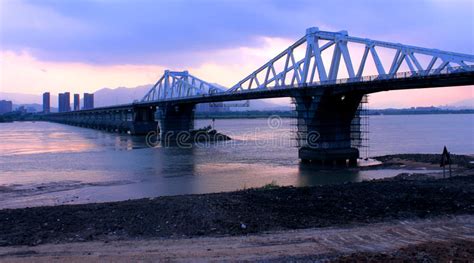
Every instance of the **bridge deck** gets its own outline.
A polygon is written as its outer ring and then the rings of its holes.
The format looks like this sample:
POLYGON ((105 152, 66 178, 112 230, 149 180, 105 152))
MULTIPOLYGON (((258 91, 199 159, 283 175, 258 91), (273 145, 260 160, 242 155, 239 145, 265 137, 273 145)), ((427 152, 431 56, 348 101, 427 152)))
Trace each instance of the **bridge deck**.
MULTIPOLYGON (((474 85, 474 71, 467 71, 448 74, 433 75, 427 76, 417 76, 404 78, 386 79, 375 78, 373 79, 367 78, 366 81, 352 82, 344 79, 336 81, 332 83, 329 82, 324 84, 318 83, 303 85, 291 85, 276 87, 269 89, 259 89, 247 90, 231 93, 222 92, 211 95, 192 96, 183 98, 173 98, 164 100, 147 102, 142 102, 110 106, 78 111, 77 112, 95 112, 117 110, 130 109, 138 107, 159 106, 174 104, 192 104, 231 101, 260 99, 286 97, 292 97, 301 92, 305 92, 308 94, 321 94, 326 92, 330 92, 334 94, 341 93, 355 93, 366 94, 384 91, 408 89, 414 89, 457 86, 474 85)), ((75 112, 65 112, 59 114, 70 114, 75 112)))

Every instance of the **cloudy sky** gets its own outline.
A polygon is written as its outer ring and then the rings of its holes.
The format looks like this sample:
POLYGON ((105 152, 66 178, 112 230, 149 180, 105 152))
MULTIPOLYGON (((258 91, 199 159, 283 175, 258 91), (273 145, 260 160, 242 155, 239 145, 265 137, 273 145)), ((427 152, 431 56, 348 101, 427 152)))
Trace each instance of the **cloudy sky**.
MULTIPOLYGON (((33 93, 70 91, 75 92, 92 92, 104 87, 114 88, 120 86, 132 87, 155 82, 162 74, 164 69, 187 70, 208 81, 230 87, 304 35, 306 28, 314 26, 330 31, 348 30, 349 35, 464 53, 474 54, 474 0, 460 0, 338 1, 298 1, 241 1, 214 1, 92 0, 65 1, 61 0, 0 0, 0 90, 4 92, 33 93)), ((474 97, 474 87, 457 87, 455 88, 389 92, 373 95, 370 102, 373 107, 395 107, 440 105, 474 97)))

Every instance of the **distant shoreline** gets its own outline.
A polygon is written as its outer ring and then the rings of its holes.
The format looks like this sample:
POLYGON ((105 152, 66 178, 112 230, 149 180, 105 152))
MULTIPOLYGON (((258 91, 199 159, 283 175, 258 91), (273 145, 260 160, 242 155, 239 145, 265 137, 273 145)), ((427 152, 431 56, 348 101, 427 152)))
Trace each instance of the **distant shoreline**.
MULTIPOLYGON (((196 113, 195 119, 230 119, 247 118, 252 119, 263 118, 267 118, 274 115, 278 116, 282 118, 292 118, 296 117, 296 111, 249 111, 247 112, 233 112, 211 113, 196 113)), ((474 110, 436 110, 430 111, 416 110, 400 109, 402 110, 394 109, 395 110, 389 109, 385 110, 368 110, 366 115, 372 116, 393 115, 437 115, 460 114, 474 114, 474 110)))
MULTIPOLYGON (((281 118, 296 118, 296 111, 260 111, 255 110, 251 111, 240 111, 218 112, 209 113, 205 112, 195 112, 195 119, 240 119, 244 118, 251 119, 266 118, 275 115, 281 118)), ((435 108, 433 109, 368 109, 363 115, 373 116, 392 115, 435 115, 458 114, 474 114, 474 109, 454 110, 446 110, 435 108)), ((41 121, 43 115, 35 113, 20 114, 15 112, 0 114, 0 123, 4 123, 16 121, 41 121)))

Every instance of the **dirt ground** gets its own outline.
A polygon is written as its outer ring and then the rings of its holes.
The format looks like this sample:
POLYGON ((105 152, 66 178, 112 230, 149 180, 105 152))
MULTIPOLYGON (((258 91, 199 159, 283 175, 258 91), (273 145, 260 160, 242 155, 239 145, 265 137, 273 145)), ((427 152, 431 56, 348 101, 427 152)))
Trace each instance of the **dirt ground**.
POLYGON ((307 229, 301 230, 270 232, 255 235, 174 239, 158 239, 57 244, 47 244, 32 247, 28 246, 0 247, 0 261, 5 262, 145 262, 167 261, 180 262, 262 261, 267 262, 294 261, 340 261, 353 262, 354 260, 368 262, 393 261, 400 262, 404 261, 447 262, 454 260, 467 261, 472 260, 474 255, 474 216, 441 217, 429 219, 407 220, 343 227, 307 229))

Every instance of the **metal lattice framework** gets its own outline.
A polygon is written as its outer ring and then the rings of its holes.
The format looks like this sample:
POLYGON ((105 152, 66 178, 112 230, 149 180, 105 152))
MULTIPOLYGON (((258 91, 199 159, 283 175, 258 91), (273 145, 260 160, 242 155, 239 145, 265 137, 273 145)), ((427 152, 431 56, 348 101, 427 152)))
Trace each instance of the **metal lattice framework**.
POLYGON ((218 93, 235 93, 243 91, 260 90, 279 88, 295 88, 308 85, 315 86, 327 84, 369 81, 380 79, 403 78, 451 73, 461 71, 474 71, 474 55, 457 53, 367 39, 349 36, 346 31, 334 32, 321 31, 314 27, 306 30, 306 35, 271 60, 227 90, 219 85, 211 84, 192 75, 187 71, 179 72, 166 70, 164 74, 143 98, 141 102, 147 102, 189 97, 211 95, 218 93))
POLYGON ((211 84, 192 75, 187 71, 183 71, 181 72, 165 70, 164 74, 153 86, 146 94, 141 101, 146 102, 156 101, 170 99, 213 94, 217 92, 222 92, 225 90, 215 85, 211 84))
POLYGON ((400 77, 400 72, 407 73, 401 77, 419 76, 446 73, 454 71, 473 71, 474 56, 463 54, 392 43, 348 36, 347 31, 333 32, 321 31, 317 28, 308 28, 305 36, 274 58, 232 87, 228 92, 238 92, 243 90, 266 89, 290 85, 299 86, 306 84, 316 85, 330 83, 343 78, 347 81, 364 81, 363 76, 374 75, 373 71, 368 70, 368 64, 371 59, 376 71, 376 78, 393 78, 400 77), (353 62, 354 58, 350 55, 362 54, 357 67, 353 62), (297 49, 301 51, 298 58, 297 49), (341 74, 342 70, 346 73, 341 74), (405 64, 404 68, 400 66, 405 64))

